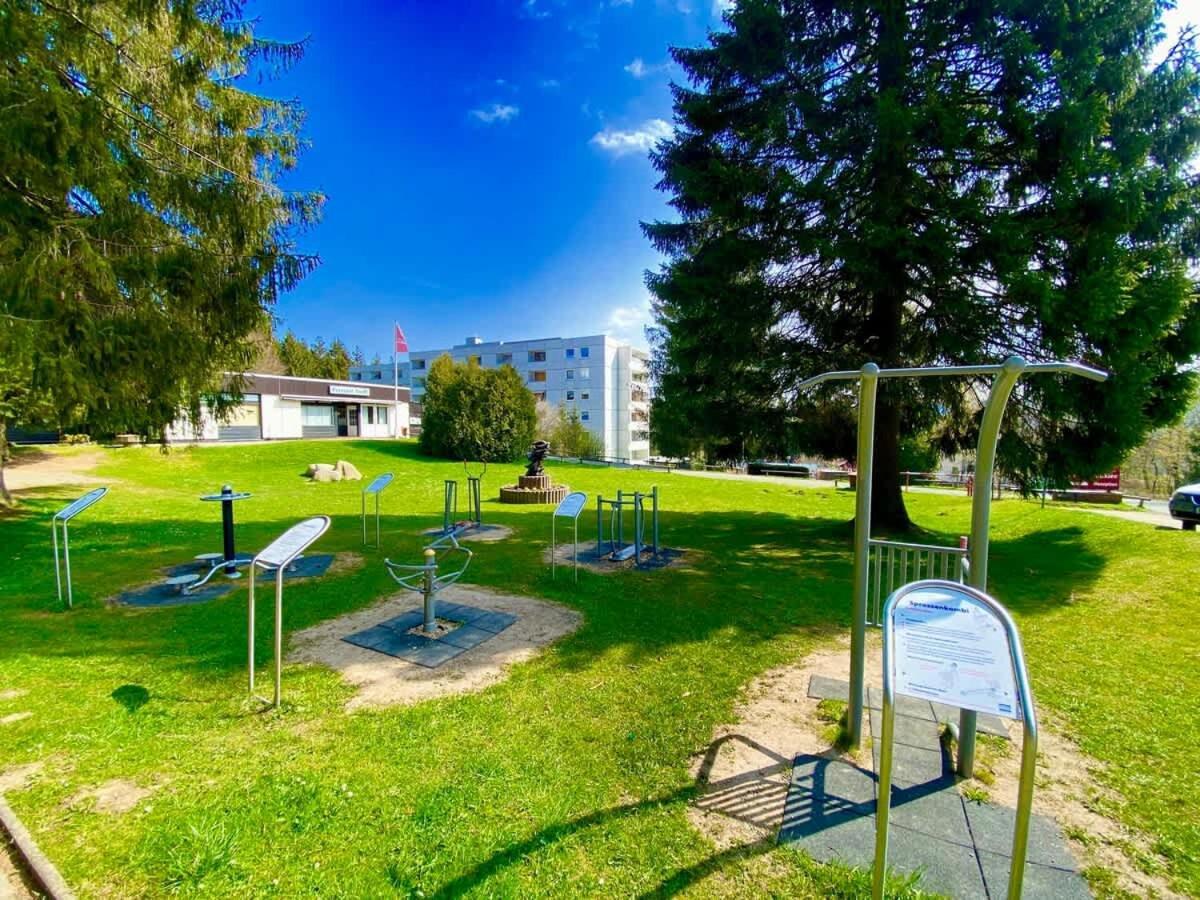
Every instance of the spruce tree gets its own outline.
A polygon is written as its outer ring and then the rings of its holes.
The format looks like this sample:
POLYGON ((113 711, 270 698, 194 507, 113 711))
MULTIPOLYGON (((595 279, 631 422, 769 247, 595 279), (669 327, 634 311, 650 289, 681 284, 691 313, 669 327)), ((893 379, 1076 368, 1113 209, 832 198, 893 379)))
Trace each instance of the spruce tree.
MULTIPOLYGON (((842 389, 813 399, 795 392, 798 381, 828 369, 992 362, 1016 352, 1031 360, 1078 359, 1113 371, 1106 385, 1042 377, 1027 379, 1012 400, 1001 461, 1011 470, 1060 478, 1108 469, 1149 431, 1179 415, 1193 379, 1183 368, 1200 350, 1200 309, 1189 265, 1197 261, 1197 185, 1187 168, 1200 142, 1200 97, 1195 46, 1189 34, 1157 65, 1150 62, 1161 28, 1156 0, 1087 0, 1067 5, 1031 0, 775 0, 741 0, 705 47, 672 51, 690 84, 674 87, 676 132, 652 154, 679 221, 647 223, 644 230, 668 261, 647 279, 656 301, 655 364, 660 408, 712 447, 796 442, 829 456, 853 453, 853 395, 842 389)), ((939 428, 945 449, 974 443, 980 385, 930 380, 881 386, 876 427, 874 517, 885 528, 909 524, 900 488, 901 438, 939 428)))
MULTIPOLYGON (((12 0, 0 12, 0 321, 24 323, 29 331, 20 341, 23 363, 0 369, 0 395, 48 401, 52 410, 43 423, 59 427, 83 421, 96 431, 129 430, 152 434, 173 420, 182 407, 196 415, 203 400, 224 404, 222 372, 246 370, 256 356, 254 334, 268 328, 268 308, 317 263, 294 249, 296 231, 316 222, 322 197, 315 193, 283 191, 277 181, 295 163, 301 148, 302 111, 296 102, 272 100, 249 90, 252 75, 268 76, 299 57, 302 47, 258 38, 238 3, 48 2, 12 0)), ((6 422, 31 417, 28 404, 11 410, 0 410, 6 422)))

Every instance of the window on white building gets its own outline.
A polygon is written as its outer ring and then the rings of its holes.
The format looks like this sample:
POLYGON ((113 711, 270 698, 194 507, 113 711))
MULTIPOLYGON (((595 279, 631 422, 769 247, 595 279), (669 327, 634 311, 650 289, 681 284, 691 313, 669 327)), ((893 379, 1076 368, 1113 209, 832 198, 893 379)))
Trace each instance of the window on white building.
POLYGON ((586 401, 590 399, 590 392, 585 391, 580 393, 580 400, 586 401))
POLYGON ((590 378, 590 368, 579 368, 578 371, 578 377, 581 379, 586 380, 590 378))
POLYGON ((496 359, 497 366, 504 365, 511 365, 513 361, 513 355, 510 353, 498 353, 496 359))
POLYGON ((583 358, 589 358, 589 348, 585 346, 585 347, 580 348, 580 356, 583 358))
POLYGON ((581 421, 590 421, 590 413, 587 411, 583 411, 580 415, 581 421))
POLYGON ((566 400, 571 401, 575 401, 575 391, 569 389, 566 393, 566 400))
POLYGON ((540 402, 545 402, 547 397, 547 393, 543 391, 534 393, 535 399, 540 402))
POLYGON ((384 406, 377 407, 377 424, 382 425, 387 425, 389 421, 388 408, 384 406))
POLYGON ((542 362, 546 361, 546 352, 543 350, 537 350, 535 351, 528 351, 528 362, 542 362))
POLYGON ((334 407, 324 405, 305 404, 301 405, 302 426, 331 426, 335 424, 334 407))
POLYGON ((565 354, 567 359, 573 359, 575 356, 575 352, 574 348, 566 348, 565 354))
POLYGON ((529 373, 529 380, 534 382, 543 383, 547 381, 547 374, 545 370, 536 370, 529 373))
POLYGON ((364 408, 365 420, 365 424, 371 425, 375 424, 374 417, 375 407, 368 405, 364 408))
POLYGON ((411 364, 414 370, 426 370, 426 359, 414 359, 411 364))
POLYGON ((565 376, 567 380, 573 380, 575 376, 574 370, 568 368, 565 372, 565 376))

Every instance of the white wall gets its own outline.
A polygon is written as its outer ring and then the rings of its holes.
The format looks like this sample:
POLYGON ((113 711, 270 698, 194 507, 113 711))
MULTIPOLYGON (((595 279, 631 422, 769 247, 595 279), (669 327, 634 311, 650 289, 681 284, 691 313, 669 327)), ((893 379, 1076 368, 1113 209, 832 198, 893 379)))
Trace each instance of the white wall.
POLYGON ((359 413, 359 428, 360 436, 370 438, 387 438, 402 434, 408 423, 408 404, 400 402, 398 414, 395 406, 392 402, 367 403, 360 404, 359 413), (378 420, 380 410, 386 410, 388 419, 387 424, 380 424, 378 420), (376 421, 369 423, 367 417, 367 409, 369 405, 374 411, 372 417, 376 421), (397 432, 397 420, 399 420, 400 428, 397 432))
POLYGON ((207 407, 202 404, 199 428, 195 427, 187 415, 183 413, 173 422, 169 425, 165 432, 165 439, 167 443, 183 443, 201 440, 216 440, 218 436, 218 424, 208 413, 207 407))
POLYGON ((296 438, 302 437, 301 414, 301 401, 284 399, 271 395, 263 394, 261 398, 262 433, 263 439, 296 438))

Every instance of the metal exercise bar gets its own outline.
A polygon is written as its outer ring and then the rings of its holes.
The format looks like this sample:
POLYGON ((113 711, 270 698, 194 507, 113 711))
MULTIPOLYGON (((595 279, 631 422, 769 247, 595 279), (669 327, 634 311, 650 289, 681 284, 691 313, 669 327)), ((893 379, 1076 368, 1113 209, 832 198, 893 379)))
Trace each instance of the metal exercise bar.
POLYGON ((941 580, 935 579, 915 582, 901 588, 889 596, 884 610, 883 681, 876 817, 876 835, 872 887, 872 898, 883 900, 886 876, 895 726, 895 691, 893 659, 894 625, 893 613, 898 603, 907 593, 939 587, 967 592, 973 600, 983 605, 1001 624, 1006 635, 1020 707, 1018 713, 1022 721, 1023 733, 1020 775, 1007 896, 1009 900, 1021 900, 1035 781, 1039 734, 1036 710, 1030 689, 1021 640, 1011 616, 1001 604, 981 590, 941 580))
MULTIPOLYGON (((854 581, 849 703, 847 729, 852 746, 861 742, 865 689, 865 636, 870 588, 870 519, 876 398, 879 379, 945 376, 994 376, 982 419, 976 457, 976 484, 991 484, 1000 425, 1009 396, 1020 377, 1027 373, 1050 373, 1075 375, 1102 382, 1109 376, 1104 371, 1078 363, 1058 361, 1031 364, 1014 355, 1000 364, 882 369, 870 361, 857 371, 847 370, 824 373, 800 382, 801 390, 828 382, 859 379, 859 391, 856 499, 854 550, 854 581)), ((986 590, 988 539, 991 490, 974 492, 969 556, 963 561, 970 585, 986 590)), ((960 718, 957 771, 967 778, 973 771, 976 715, 964 710, 960 718)))
POLYGON ((471 521, 477 529, 482 526, 481 509, 481 478, 474 476, 468 476, 468 494, 469 514, 471 521))
POLYGON ((427 633, 436 632, 436 604, 438 591, 460 579, 469 566, 473 555, 469 549, 459 544, 452 531, 426 546, 423 551, 424 563, 417 566, 397 564, 385 558, 384 563, 392 579, 405 588, 423 595, 423 630, 427 633), (460 553, 466 556, 461 568, 442 575, 438 575, 439 561, 444 561, 452 553, 460 553), (439 558, 438 550, 442 552, 439 558))
POLYGON ((954 547, 870 539, 870 594, 868 608, 868 625, 879 628, 882 624, 882 610, 884 599, 900 586, 924 578, 940 578, 946 580, 965 582, 968 568, 965 564, 969 550, 965 547, 954 547))
POLYGON ((444 501, 443 534, 449 534, 454 530, 457 513, 457 480, 444 480, 444 501))

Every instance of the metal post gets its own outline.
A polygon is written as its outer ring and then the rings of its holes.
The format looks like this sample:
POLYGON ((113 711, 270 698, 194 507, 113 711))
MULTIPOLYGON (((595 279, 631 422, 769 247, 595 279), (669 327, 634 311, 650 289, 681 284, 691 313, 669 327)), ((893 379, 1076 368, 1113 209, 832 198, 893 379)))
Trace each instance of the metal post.
POLYGON ((252 562, 249 567, 248 620, 248 692, 253 695, 255 683, 255 577, 257 566, 252 562))
POLYGON ((282 646, 283 616, 282 604, 283 596, 283 585, 284 565, 279 565, 276 570, 274 652, 275 656, 274 687, 274 699, 273 706, 278 707, 281 699, 282 646))
MULTIPOLYGON (((890 682, 887 678, 883 695, 881 714, 882 723, 879 754, 878 788, 876 808, 876 837, 872 887, 872 897, 876 900, 883 900, 886 875, 886 864, 888 849, 888 830, 890 813, 895 711, 890 682)), ((889 641, 884 640, 884 672, 889 671, 889 641)))
POLYGON ((653 555, 657 560, 659 553, 659 531, 658 508, 658 489, 656 484, 652 489, 651 495, 652 499, 652 527, 653 555))
POLYGON ((56 583, 58 600, 61 604, 63 599, 62 592, 61 565, 58 546, 58 519, 56 517, 52 519, 52 538, 55 564, 56 574, 56 583))
POLYGON ((640 492, 634 492, 633 511, 633 519, 634 533, 633 538, 635 567, 641 567, 642 563, 641 557, 642 553, 642 533, 644 526, 644 510, 643 501, 644 495, 640 492))
POLYGON ((552 562, 552 580, 556 579, 556 522, 557 516, 552 514, 552 552, 551 556, 552 562))
POLYGON ((597 559, 602 555, 602 522, 603 514, 602 510, 604 501, 601 495, 597 494, 597 559))
POLYGON ((235 560, 233 505, 232 497, 233 491, 231 485, 222 485, 221 494, 228 495, 229 499, 222 499, 223 550, 226 563, 225 568, 225 574, 232 577, 238 575, 235 560))
POLYGON ((367 542, 366 503, 366 495, 364 491, 361 495, 361 509, 362 531, 362 541, 365 546, 367 542))
POLYGON ((482 523, 481 518, 481 479, 477 477, 468 476, 468 480, 470 512, 475 527, 481 527, 482 523))
POLYGON ((436 552, 428 547, 424 552, 424 557, 426 570, 423 588, 424 602, 423 619, 423 630, 427 633, 434 633, 436 629, 436 552))
POLYGON ((624 551, 623 531, 624 517, 624 491, 618 490, 615 509, 617 514, 617 523, 616 546, 618 552, 624 551))
POLYGON ((376 548, 381 547, 380 507, 380 497, 381 491, 377 491, 375 494, 376 516, 376 548))
POLYGON ((64 519, 63 526, 63 544, 65 576, 67 591, 67 609, 73 609, 73 590, 70 565, 69 552, 69 538, 68 523, 64 519))
POLYGON ((847 715, 848 738, 851 746, 856 747, 861 743, 865 692, 865 653, 869 583, 869 548, 871 517, 872 479, 876 399, 878 383, 879 366, 869 362, 862 366, 859 395, 859 413, 857 455, 855 532, 854 537, 854 585, 849 703, 847 715))
MULTIPOLYGON (((993 381, 981 422, 975 469, 975 489, 973 497, 970 542, 971 560, 967 583, 983 592, 987 592, 990 508, 992 497, 991 487, 1000 428, 1008 399, 1026 367, 1026 361, 1016 355, 1005 360, 993 381)), ((962 777, 972 777, 976 743, 977 713, 963 709, 960 713, 957 770, 962 777)))
POLYGON ((444 501, 443 535, 449 533, 454 529, 454 519, 457 513, 457 481, 451 480, 445 480, 444 485, 444 490, 445 494, 444 501))
POLYGON ((577 583, 578 579, 578 514, 573 518, 573 558, 574 582, 577 583))

